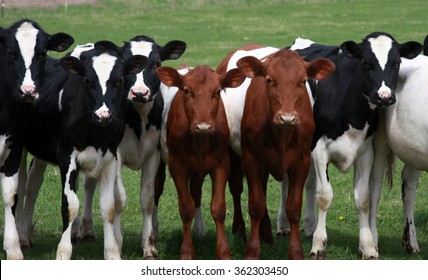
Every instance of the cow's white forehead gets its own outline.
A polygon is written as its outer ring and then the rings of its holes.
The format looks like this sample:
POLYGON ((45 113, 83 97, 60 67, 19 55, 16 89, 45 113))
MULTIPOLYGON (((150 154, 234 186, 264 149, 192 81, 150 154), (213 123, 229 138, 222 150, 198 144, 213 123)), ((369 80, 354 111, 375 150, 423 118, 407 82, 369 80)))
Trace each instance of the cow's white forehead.
POLYGON ((388 57, 390 49, 392 48, 392 44, 393 42, 391 38, 387 36, 383 35, 380 35, 379 37, 373 38, 368 39, 369 42, 372 50, 376 57, 382 70, 384 70, 386 65, 388 61, 388 57))
POLYGON ((106 92, 107 86, 107 82, 109 78, 117 59, 117 57, 115 57, 106 53, 105 53, 98 56, 92 58, 93 63, 93 67, 98 77, 99 82, 102 89, 103 96, 106 92))
POLYGON ((153 44, 152 42, 142 41, 131 41, 130 43, 131 47, 131 51, 133 55, 142 55, 148 57, 151 52, 153 48, 153 44))
POLYGON ((34 52, 36 44, 37 36, 39 30, 35 28, 32 24, 28 22, 24 22, 17 30, 15 37, 18 43, 25 65, 27 69, 30 67, 32 59, 34 56, 34 52))

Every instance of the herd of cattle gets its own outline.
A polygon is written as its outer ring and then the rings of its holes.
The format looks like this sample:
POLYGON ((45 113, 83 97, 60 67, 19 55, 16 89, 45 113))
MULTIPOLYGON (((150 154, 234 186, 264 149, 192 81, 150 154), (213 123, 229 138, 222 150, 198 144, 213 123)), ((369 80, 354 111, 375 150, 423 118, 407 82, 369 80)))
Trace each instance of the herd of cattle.
POLYGON ((70 259, 72 255, 72 240, 76 238, 93 238, 92 203, 95 189, 98 184, 104 235, 104 259, 120 259, 123 240, 120 224, 127 197, 122 177, 122 166, 142 171, 140 203, 143 215, 142 248, 146 259, 157 258, 156 239, 158 228, 157 209, 165 178, 166 165, 176 185, 179 210, 183 225, 183 238, 180 259, 194 259, 195 252, 191 237, 192 223, 197 234, 206 233, 201 213, 201 189, 204 178, 209 174, 212 184, 211 213, 216 225, 216 258, 231 259, 224 225, 226 213, 225 190, 228 182, 234 204, 233 232, 247 240, 246 259, 259 259, 260 241, 273 242, 272 230, 265 199, 268 177, 272 176, 282 185, 277 234, 290 234, 289 259, 304 259, 304 254, 300 236, 300 225, 304 186, 307 199, 303 234, 313 237, 310 259, 324 259, 326 255, 326 216, 333 197, 333 190, 328 177, 328 164, 332 163, 345 173, 354 165, 354 196, 359 218, 359 248, 363 259, 379 259, 376 215, 384 175, 395 153, 403 162, 404 243, 408 252, 419 252, 413 215, 416 185, 421 171, 428 170, 428 115, 424 112, 428 102, 427 87, 423 85, 428 78, 428 41, 399 43, 389 34, 381 32, 371 33, 359 43, 347 40, 338 47, 322 45, 299 37, 292 46, 282 49, 251 44, 228 53, 215 70, 207 66, 181 66, 177 69, 161 66, 162 61, 180 58, 187 46, 183 41, 170 41, 162 47, 146 36, 136 36, 120 47, 107 40, 79 46, 59 60, 47 56, 47 51, 64 52, 74 43, 74 39, 66 33, 48 34, 36 22, 26 19, 7 27, 0 27, 0 172, 5 218, 3 245, 8 259, 24 259, 21 246, 31 246, 34 208, 47 164, 59 166, 62 184, 62 209, 63 231, 56 255, 56 259, 70 259), (247 239, 241 204, 244 176, 249 187, 248 210, 251 220, 250 235, 247 239), (84 202, 80 219, 77 184, 80 171, 84 177, 84 202), (33 157, 27 169, 27 152, 33 157))

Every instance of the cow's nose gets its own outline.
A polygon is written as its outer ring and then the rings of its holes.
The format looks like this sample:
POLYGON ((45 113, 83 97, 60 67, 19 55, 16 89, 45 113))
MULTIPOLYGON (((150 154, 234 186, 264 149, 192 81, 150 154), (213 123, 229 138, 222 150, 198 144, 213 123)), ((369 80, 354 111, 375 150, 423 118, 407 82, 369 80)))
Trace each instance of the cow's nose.
POLYGON ((296 114, 291 114, 291 113, 289 114, 280 114, 279 117, 281 126, 282 125, 287 126, 291 126, 295 124, 297 118, 296 114))
POLYGON ((104 104, 103 105, 103 106, 99 108, 99 109, 95 111, 96 116, 98 117, 100 121, 105 121, 109 120, 112 116, 112 115, 108 107, 104 104))
POLYGON ((195 128, 197 133, 204 134, 208 133, 210 132, 212 128, 212 124, 211 124, 204 122, 203 123, 199 123, 195 124, 195 128))
POLYGON ((21 95, 24 99, 33 100, 38 98, 38 94, 36 90, 36 87, 32 85, 24 85, 23 87, 22 85, 20 89, 22 94, 21 95))
POLYGON ((149 100, 150 96, 150 90, 147 88, 135 87, 137 88, 132 88, 130 91, 130 99, 139 102, 141 102, 149 100))

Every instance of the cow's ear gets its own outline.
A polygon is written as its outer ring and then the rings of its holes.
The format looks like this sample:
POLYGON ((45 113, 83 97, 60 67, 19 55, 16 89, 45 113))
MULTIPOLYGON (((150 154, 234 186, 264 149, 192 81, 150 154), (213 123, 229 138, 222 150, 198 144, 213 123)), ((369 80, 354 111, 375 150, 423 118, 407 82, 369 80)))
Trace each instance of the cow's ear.
POLYGON ((61 32, 50 36, 48 44, 48 50, 59 52, 62 52, 68 49, 74 42, 74 38, 66 33, 61 33, 61 32))
POLYGON ((146 56, 139 55, 135 55, 125 61, 124 66, 125 71, 126 73, 135 74, 139 73, 142 71, 143 71, 147 64, 148 60, 146 56))
POLYGON ((239 86, 243 83, 246 78, 246 77, 242 72, 242 71, 236 68, 234 68, 229 71, 223 75, 222 76, 220 81, 222 89, 223 88, 235 88, 239 86))
POLYGON ((307 71, 308 77, 312 78, 316 80, 323 80, 327 78, 335 69, 336 67, 334 63, 327 59, 321 58, 319 59, 313 60, 308 66, 307 71))
POLYGON ((186 43, 182 41, 176 40, 174 40, 169 42, 163 47, 160 50, 161 61, 167 60, 169 59, 174 60, 180 58, 186 49, 186 43))
POLYGON ((263 76, 264 78, 267 74, 264 66, 260 60, 252 56, 247 56, 238 60, 236 64, 239 69, 246 77, 253 78, 259 76, 263 76))
POLYGON ((84 63, 80 60, 76 58, 71 56, 67 56, 60 59, 60 63, 62 67, 68 74, 75 75, 79 74, 80 75, 84 75, 85 70, 84 63))
POLYGON ((181 76, 175 68, 163 66, 159 66, 156 70, 158 76, 161 82, 170 87, 177 87, 182 90, 182 78, 181 76))
POLYGON ((115 52, 121 53, 121 48, 117 46, 117 45, 112 42, 107 40, 102 40, 104 41, 99 41, 94 44, 94 48, 102 52, 117 51, 115 52))
POLYGON ((353 41, 347 41, 343 43, 342 43, 340 47, 340 48, 346 57, 351 58, 362 58, 362 52, 358 44, 353 41))
POLYGON ((410 41, 403 44, 399 44, 399 48, 400 56, 408 59, 412 59, 419 55, 423 49, 424 47, 419 43, 414 41, 410 41))

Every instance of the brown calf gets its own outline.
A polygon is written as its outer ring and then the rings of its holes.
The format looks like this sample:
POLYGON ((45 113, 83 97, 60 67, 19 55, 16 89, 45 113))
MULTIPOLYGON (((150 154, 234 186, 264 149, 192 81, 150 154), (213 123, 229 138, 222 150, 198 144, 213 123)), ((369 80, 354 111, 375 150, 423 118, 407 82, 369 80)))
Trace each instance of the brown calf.
POLYGON ((212 181, 212 190, 211 213, 216 225, 217 240, 216 257, 220 259, 231 259, 230 250, 226 238, 224 226, 226 212, 225 197, 225 185, 230 172, 230 167, 228 153, 229 130, 223 104, 220 95, 223 88, 239 86, 246 78, 237 68, 223 75, 219 75, 207 66, 198 66, 191 70, 183 76, 178 73, 176 69, 169 67, 158 67, 157 73, 161 81, 168 86, 178 87, 178 91, 171 103, 168 114, 166 127, 167 131, 168 160, 169 170, 177 189, 180 215, 183 223, 183 241, 180 253, 180 259, 194 259, 195 254, 191 236, 191 223, 194 217, 195 203, 192 193, 200 193, 204 177, 209 173, 212 181))
POLYGON ((310 63, 305 62, 296 52, 284 49, 266 57, 263 62, 252 56, 241 58, 237 63, 238 68, 248 77, 252 79, 247 91, 241 125, 242 162, 249 189, 249 212, 251 219, 251 231, 247 246, 246 259, 258 259, 260 252, 259 227, 262 219, 266 213, 266 193, 267 181, 270 173, 276 180, 281 181, 287 176, 289 180, 289 191, 287 201, 286 212, 291 226, 289 253, 289 259, 303 259, 303 250, 300 238, 300 231, 299 227, 301 214, 303 186, 309 170, 311 155, 311 144, 315 125, 311 105, 305 83, 308 78, 313 78, 319 80, 326 78, 335 68, 333 63, 325 59, 319 59, 310 63))

